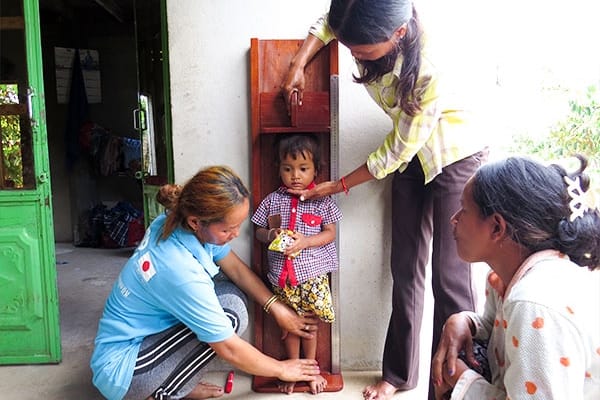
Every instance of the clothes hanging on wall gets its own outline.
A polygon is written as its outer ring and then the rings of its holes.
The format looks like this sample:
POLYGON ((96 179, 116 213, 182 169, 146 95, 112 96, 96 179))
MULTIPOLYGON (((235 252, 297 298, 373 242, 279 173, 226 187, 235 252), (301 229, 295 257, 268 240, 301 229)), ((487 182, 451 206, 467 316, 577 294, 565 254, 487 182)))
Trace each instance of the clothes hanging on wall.
POLYGON ((141 169, 141 140, 124 137, 122 140, 123 166, 126 170, 127 169, 134 171, 141 169))
POLYGON ((95 176, 109 176, 121 173, 128 174, 132 176, 140 169, 141 163, 141 141, 137 139, 113 135, 98 124, 87 124, 81 133, 81 139, 82 147, 89 155, 92 171, 95 176))
POLYGON ((66 158, 65 157, 68 170, 71 170, 76 163, 80 156, 81 151, 79 141, 80 131, 83 125, 89 121, 89 108, 83 75, 80 63, 79 51, 77 49, 73 61, 71 83, 69 95, 68 111, 65 130, 66 158))

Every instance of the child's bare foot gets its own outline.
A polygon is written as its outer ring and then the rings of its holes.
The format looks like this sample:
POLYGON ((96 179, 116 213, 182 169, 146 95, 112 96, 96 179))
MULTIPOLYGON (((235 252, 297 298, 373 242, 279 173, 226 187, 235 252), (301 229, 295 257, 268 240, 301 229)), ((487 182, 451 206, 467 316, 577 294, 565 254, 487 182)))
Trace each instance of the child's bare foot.
POLYGON ((213 398, 217 398, 222 396, 224 392, 222 387, 212 384, 208 383, 204 383, 200 382, 189 394, 186 395, 185 399, 198 400, 213 398))
POLYGON ((281 393, 292 394, 294 390, 295 384, 295 382, 279 381, 278 383, 278 387, 281 393))
POLYGON ((363 398, 366 400, 390 400, 396 392, 397 388, 392 385, 384 380, 381 380, 375 384, 367 386, 363 391, 363 398))
POLYGON ((314 381, 312 381, 308 382, 310 388, 310 392, 313 394, 317 394, 323 392, 327 386, 327 381, 323 376, 319 375, 318 375, 314 381))

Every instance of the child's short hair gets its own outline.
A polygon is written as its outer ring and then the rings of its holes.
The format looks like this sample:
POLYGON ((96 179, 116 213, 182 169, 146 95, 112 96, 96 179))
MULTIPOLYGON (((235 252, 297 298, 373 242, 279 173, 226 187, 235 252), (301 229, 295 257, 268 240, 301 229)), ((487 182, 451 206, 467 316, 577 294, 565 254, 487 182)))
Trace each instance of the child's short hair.
POLYGON ((312 155, 312 159, 315 166, 315 170, 318 174, 321 169, 321 156, 319 138, 314 134, 285 134, 276 140, 275 147, 277 156, 277 166, 288 155, 295 159, 299 156, 306 158, 306 153, 312 155))

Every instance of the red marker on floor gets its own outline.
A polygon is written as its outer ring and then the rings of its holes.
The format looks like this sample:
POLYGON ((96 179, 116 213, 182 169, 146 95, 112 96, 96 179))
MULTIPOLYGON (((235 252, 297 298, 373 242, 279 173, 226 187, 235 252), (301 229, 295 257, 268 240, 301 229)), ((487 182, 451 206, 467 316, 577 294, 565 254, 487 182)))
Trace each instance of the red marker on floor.
POLYGON ((228 374, 227 379, 224 390, 225 393, 229 393, 231 392, 233 387, 234 372, 232 369, 228 374))

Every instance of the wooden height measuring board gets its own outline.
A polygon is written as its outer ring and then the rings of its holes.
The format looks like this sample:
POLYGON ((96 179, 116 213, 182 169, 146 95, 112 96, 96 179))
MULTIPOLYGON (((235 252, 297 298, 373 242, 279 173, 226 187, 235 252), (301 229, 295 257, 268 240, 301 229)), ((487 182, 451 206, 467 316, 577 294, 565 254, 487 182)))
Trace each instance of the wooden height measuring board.
MULTIPOLYGON (((336 40, 319 51, 305 69, 306 84, 301 107, 295 101, 291 107, 291 116, 287 111, 280 87, 287 73, 291 60, 302 44, 303 40, 260 40, 255 38, 251 40, 250 60, 252 159, 252 203, 254 211, 265 196, 281 185, 275 163, 274 142, 281 135, 295 133, 313 133, 319 137, 323 164, 330 168, 323 168, 316 182, 337 179, 337 125, 337 103, 338 45, 336 40)), ((335 272, 330 278, 332 293, 338 321, 333 324, 319 323, 317 358, 322 374, 328 381, 326 391, 340 391, 344 385, 340 371, 339 338, 338 279, 335 272)), ((277 359, 286 359, 280 330, 273 318, 264 313, 260 305, 256 305, 254 322, 255 346, 265 353, 277 359)), ((268 265, 266 245, 254 239, 252 255, 252 268, 270 286, 266 278, 268 265)), ((279 392, 276 379, 254 376, 252 390, 259 392, 279 392)), ((294 390, 298 392, 310 390, 307 384, 297 383, 294 390)))

